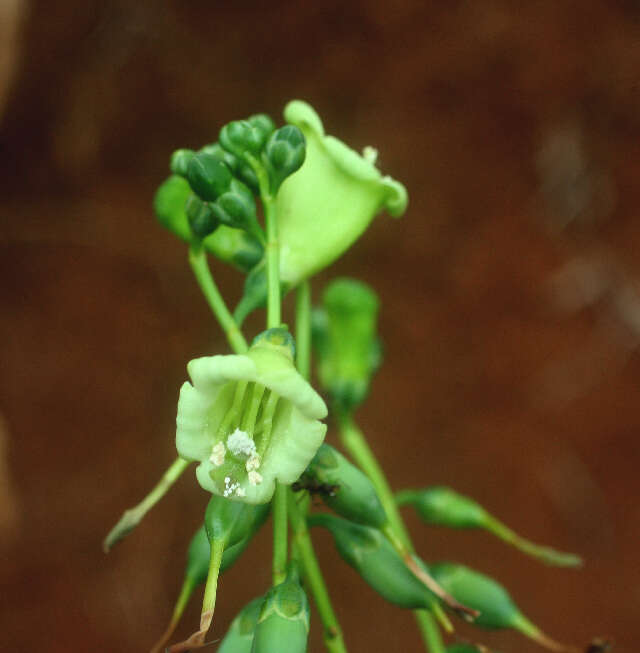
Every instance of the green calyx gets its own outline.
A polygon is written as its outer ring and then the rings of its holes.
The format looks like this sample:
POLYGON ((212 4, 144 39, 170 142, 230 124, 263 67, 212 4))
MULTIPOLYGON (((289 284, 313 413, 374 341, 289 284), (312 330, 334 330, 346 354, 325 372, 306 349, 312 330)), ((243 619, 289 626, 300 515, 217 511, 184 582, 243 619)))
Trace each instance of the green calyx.
POLYGON ((300 584, 296 573, 289 572, 285 580, 268 591, 261 608, 254 634, 252 653, 279 653, 283 651, 290 653, 304 653, 307 649, 307 643, 309 628, 309 604, 306 594, 300 584))
POLYGON ((234 619, 227 632, 218 649, 218 653, 251 653, 255 629, 264 597, 261 596, 254 599, 246 605, 234 619))
POLYGON ((321 306, 313 314, 313 342, 319 358, 318 371, 321 385, 329 394, 332 401, 342 410, 349 412, 355 409, 368 395, 371 380, 381 361, 381 348, 377 333, 377 321, 379 301, 374 291, 364 283, 351 279, 344 278, 333 281, 324 292, 321 306))
POLYGON ((314 457, 302 478, 302 487, 305 482, 311 482, 311 487, 329 487, 331 491, 320 492, 324 503, 340 516, 358 523, 375 528, 382 528, 387 522, 387 517, 373 485, 366 475, 350 462, 339 452, 328 444, 323 443, 314 457))
POLYGON ((324 402, 296 370, 283 335, 274 334, 259 339, 245 355, 205 357, 191 361, 187 367, 192 381, 182 385, 178 405, 176 444, 182 458, 199 462, 196 473, 200 486, 214 494, 251 504, 267 503, 271 498, 277 481, 288 485, 296 480, 307 466, 323 440, 327 427, 319 421, 328 414, 324 402))
POLYGON ((403 185, 387 176, 383 176, 369 159, 361 156, 340 141, 325 134, 321 120, 311 106, 301 101, 291 101, 285 108, 284 116, 287 123, 300 129, 306 141, 306 154, 303 166, 282 183, 276 199, 276 206, 280 244, 280 275, 282 280, 293 286, 331 263, 346 251, 365 230, 375 215, 384 209, 394 216, 402 215, 407 206, 407 194, 403 185))

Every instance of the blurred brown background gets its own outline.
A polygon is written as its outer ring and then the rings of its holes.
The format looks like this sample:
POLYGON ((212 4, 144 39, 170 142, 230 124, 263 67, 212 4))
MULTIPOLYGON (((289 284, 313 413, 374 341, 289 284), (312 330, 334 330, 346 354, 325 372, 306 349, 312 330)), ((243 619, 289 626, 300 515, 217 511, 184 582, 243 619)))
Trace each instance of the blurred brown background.
MULTIPOLYGON (((0 367, 0 649, 10 651, 146 651, 165 626, 181 580, 185 546, 207 500, 189 473, 131 537, 105 558, 100 541, 122 510, 142 497, 172 458, 176 398, 189 358, 226 349, 188 272, 184 248, 154 222, 150 205, 173 149, 212 141, 222 123, 262 110, 277 117, 290 97, 305 98, 317 108, 329 131, 358 148, 375 144, 382 169, 408 185, 412 205, 401 222, 380 216, 357 246, 314 286, 339 273, 367 279, 381 294, 386 360, 360 418, 396 487, 444 482, 476 497, 526 536, 585 555, 583 571, 544 568, 482 534, 449 533, 411 523, 420 551, 429 559, 458 559, 498 577, 534 621, 562 641, 584 645, 594 635, 613 636, 619 652, 637 651, 640 632, 639 492, 640 344, 640 222, 640 3, 634 0, 427 2, 168 2, 0 0, 0 220, 0 339, 4 343, 0 367)), ((317 542, 351 651, 418 651, 420 643, 410 616, 381 602, 336 555, 327 536, 317 533, 317 542)), ((222 581, 214 633, 220 636, 239 607, 267 585, 271 536, 266 528, 247 555, 222 581)), ((482 639, 504 653, 533 653, 538 647, 511 634, 487 634, 482 639)), ((240 276, 217 263, 214 274, 232 298, 240 292, 240 276)), ((186 636, 198 622, 196 600, 179 631, 186 636)), ((310 652, 322 651, 318 621, 312 625, 310 652)))

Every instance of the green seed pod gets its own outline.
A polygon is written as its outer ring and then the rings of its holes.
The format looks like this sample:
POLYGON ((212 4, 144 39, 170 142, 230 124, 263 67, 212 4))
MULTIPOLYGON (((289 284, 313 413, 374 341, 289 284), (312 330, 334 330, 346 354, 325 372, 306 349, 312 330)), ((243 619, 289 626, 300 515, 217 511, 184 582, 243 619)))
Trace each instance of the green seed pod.
POLYGON ((340 409, 351 412, 367 397, 371 379, 381 362, 381 348, 376 333, 379 302, 373 290, 362 282, 347 278, 334 280, 325 290, 321 308, 314 313, 313 340, 319 356, 318 370, 320 382, 340 409))
POLYGON ((251 653, 305 653, 307 649, 307 643, 309 628, 309 605, 307 597, 298 580, 297 573, 290 572, 284 582, 270 589, 265 596, 255 630, 251 653))
POLYGON ((263 147, 265 142, 265 135, 261 128, 255 126, 245 119, 238 121, 233 121, 222 127, 219 136, 219 142, 222 147, 229 152, 242 159, 247 154, 257 156, 263 147))
POLYGON ((328 486, 331 491, 321 491, 320 495, 326 504, 342 517, 373 528, 382 528, 387 522, 387 517, 373 485, 367 476, 330 445, 323 443, 302 478, 302 488, 307 480, 317 485, 328 486))
POLYGON ((423 521, 428 523, 452 528, 469 529, 484 528, 486 521, 487 513, 481 506, 471 499, 459 494, 447 487, 439 486, 416 490, 407 490, 396 494, 397 505, 411 505, 416 511, 423 521))
POLYGON ((204 523, 207 536, 211 545, 216 541, 223 541, 226 549, 240 542, 250 534, 256 514, 256 506, 241 502, 237 502, 218 495, 212 495, 206 510, 204 523))
POLYGON ((233 178, 227 191, 220 195, 215 202, 211 204, 212 211, 219 222, 230 227, 245 230, 260 241, 264 241, 264 235, 257 220, 255 200, 252 192, 246 185, 233 178))
POLYGON ((260 612, 261 605, 265 601, 263 596, 254 599, 242 609, 234 619, 231 624, 216 653, 251 653, 251 650, 254 637, 254 633, 260 612))
POLYGON ((195 151, 188 149, 179 149, 172 153, 170 160, 170 168, 171 172, 186 178, 189 163, 195 155, 195 151))
POLYGON ((325 527, 332 533, 336 547, 342 558, 359 573, 366 582, 387 601, 404 608, 417 609, 432 609, 438 600, 411 572, 386 538, 379 530, 360 525, 328 514, 313 514, 307 520, 311 526, 320 525, 325 527))
POLYGON ((299 169, 305 161, 306 151, 306 142, 304 136, 298 127, 291 125, 285 125, 274 132, 269 138, 265 147, 264 156, 270 176, 271 190, 275 194, 285 179, 299 169))
POLYGON ((202 201, 197 195, 191 194, 187 200, 185 207, 188 222, 192 232, 197 239, 203 239, 210 235, 217 229, 220 224, 220 220, 213 212, 210 203, 202 201))
POLYGON ((467 567, 450 563, 439 563, 431 566, 431 571, 433 575, 444 588, 460 601, 480 611, 480 616, 475 620, 475 625, 493 629, 515 628, 522 615, 506 590, 494 580, 467 567))
POLYGON ((539 644, 554 651, 563 651, 567 648, 548 637, 526 617, 522 613, 512 600, 508 592, 498 582, 487 576, 464 566, 445 562, 430 566, 431 573, 438 582, 459 601, 479 611, 479 615, 473 624, 489 629, 515 629, 539 644))
POLYGON ((229 190, 233 177, 231 172, 227 165, 218 158, 210 154, 199 153, 191 158, 187 167, 187 173, 186 178, 194 192, 203 200, 208 201, 214 201, 224 193, 229 190))
POLYGON ((546 564, 560 566, 578 566, 582 564, 581 558, 575 554, 559 552, 552 548, 535 544, 517 534, 472 499, 458 493, 447 487, 432 487, 419 490, 406 490, 395 495, 398 505, 412 505, 422 520, 430 524, 463 529, 484 529, 510 545, 546 564))

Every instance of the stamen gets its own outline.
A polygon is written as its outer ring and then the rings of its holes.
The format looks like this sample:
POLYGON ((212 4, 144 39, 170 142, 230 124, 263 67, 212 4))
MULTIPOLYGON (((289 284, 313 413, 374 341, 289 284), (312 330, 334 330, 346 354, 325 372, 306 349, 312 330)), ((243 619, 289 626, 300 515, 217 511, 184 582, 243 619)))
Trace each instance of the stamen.
POLYGON ((275 412, 280 397, 275 392, 271 391, 269 397, 265 403, 262 413, 261 418, 260 428, 258 429, 261 433, 258 446, 258 455, 262 458, 269 445, 275 412))
POLYGON ((225 446, 223 442, 218 442, 213 448, 209 460, 216 467, 220 466, 224 463, 226 454, 226 450, 225 446))
POLYGON ((260 458, 257 454, 253 454, 247 461, 245 465, 247 472, 253 471, 259 469, 261 462, 260 458))
POLYGON ((264 385, 255 383, 251 393, 248 407, 245 409, 242 421, 242 429, 246 432, 253 434, 255 429, 255 424, 263 397, 266 389, 264 385))
POLYGON ((248 381, 241 381, 237 383, 232 404, 227 413, 221 422, 218 431, 218 439, 223 439, 227 434, 230 428, 233 423, 239 423, 244 396, 248 385, 248 381))
POLYGON ((250 484, 255 486, 261 483, 263 479, 262 475, 258 472, 253 470, 248 473, 248 479, 250 484))

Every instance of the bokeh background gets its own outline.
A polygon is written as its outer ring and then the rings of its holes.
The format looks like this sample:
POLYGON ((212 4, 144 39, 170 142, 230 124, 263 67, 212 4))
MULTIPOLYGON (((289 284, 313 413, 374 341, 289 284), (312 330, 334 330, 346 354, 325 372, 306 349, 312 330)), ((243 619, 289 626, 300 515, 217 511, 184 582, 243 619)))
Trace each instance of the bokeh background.
MULTIPOLYGON (((359 417, 396 488, 445 483, 474 496, 524 535, 585 556, 581 572, 543 567, 484 535, 428 529, 409 517, 419 549, 427 559, 461 560, 502 580, 531 618, 552 636, 584 647, 594 635, 614 637, 619 652, 636 652, 640 638, 639 490, 640 368, 640 222, 640 4, 634 0, 426 2, 417 0, 292 3, 123 0, 1 0, 0 5, 0 341, 4 343, 0 361, 0 649, 14 651, 147 651, 167 622, 181 579, 185 547, 207 501, 189 473, 128 540, 104 557, 100 541, 124 508, 138 502, 172 459, 176 397, 190 357, 225 351, 225 344, 189 274, 184 247, 154 222, 150 203, 174 149, 212 141, 223 123, 262 110, 278 117, 290 97, 305 98, 317 108, 329 131, 359 149, 371 143, 379 149, 381 167, 408 186, 412 205, 400 221, 380 216, 357 246, 315 283, 315 297, 332 274, 353 275, 375 285, 382 299, 381 327, 387 360, 359 417)), ((351 651, 419 651, 419 640, 410 615, 384 604, 337 556, 327 535, 317 533, 318 546, 351 651)), ((221 636, 237 609, 269 583, 270 534, 266 528, 243 560, 222 579, 214 633, 221 636)), ((513 634, 489 634, 478 637, 502 653, 532 653, 541 649, 513 634)), ((238 273, 215 264, 215 275, 232 300, 241 290, 238 273)), ((178 633, 187 635, 197 623, 197 599, 178 633)), ((318 621, 312 627, 310 652, 322 651, 318 621)))

